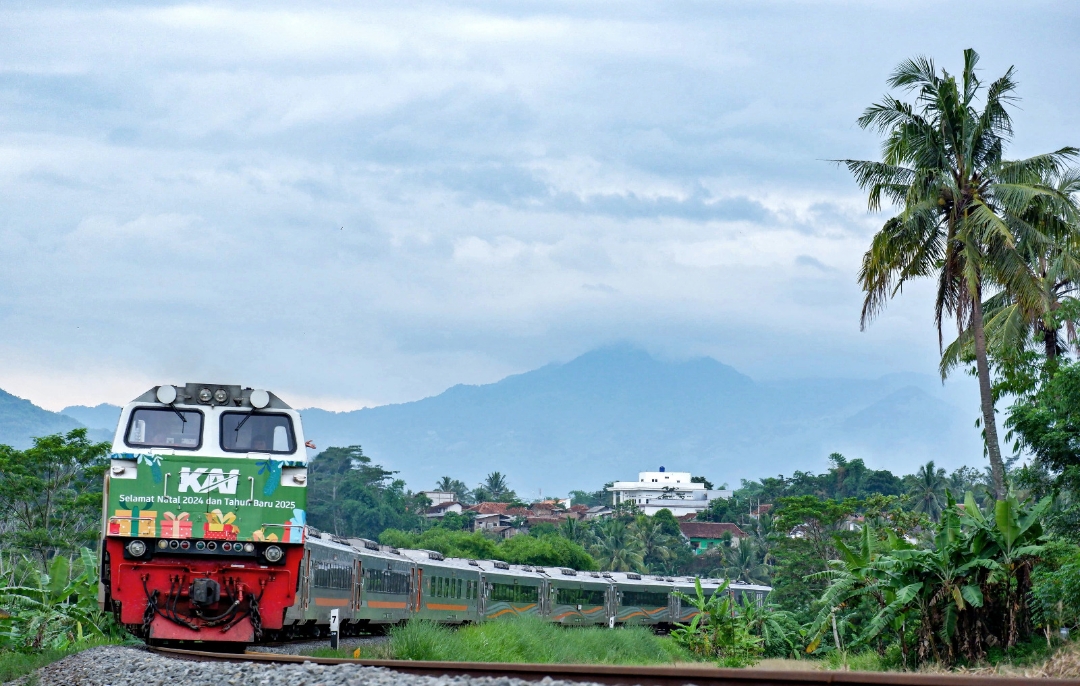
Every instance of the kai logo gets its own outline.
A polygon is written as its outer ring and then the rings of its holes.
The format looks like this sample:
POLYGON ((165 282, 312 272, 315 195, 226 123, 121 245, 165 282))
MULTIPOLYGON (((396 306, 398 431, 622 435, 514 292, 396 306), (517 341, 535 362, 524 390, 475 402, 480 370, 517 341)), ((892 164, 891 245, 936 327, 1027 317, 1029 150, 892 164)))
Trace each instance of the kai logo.
POLYGON ((186 493, 190 490, 195 493, 204 494, 215 490, 224 495, 235 495, 237 488, 240 469, 230 470, 227 474, 218 468, 211 469, 203 468, 192 469, 188 467, 182 467, 180 473, 180 480, 178 488, 178 493, 186 493))

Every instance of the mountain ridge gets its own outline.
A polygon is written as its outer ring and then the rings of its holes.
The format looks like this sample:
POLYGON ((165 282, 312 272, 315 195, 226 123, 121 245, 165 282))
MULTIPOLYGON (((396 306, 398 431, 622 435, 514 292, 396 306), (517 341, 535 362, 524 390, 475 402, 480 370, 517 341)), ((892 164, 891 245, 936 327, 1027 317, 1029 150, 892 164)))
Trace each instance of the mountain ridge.
MULTIPOLYGON (((946 395, 935 376, 905 373, 885 375, 876 379, 813 378, 758 381, 708 356, 679 361, 663 361, 632 345, 596 349, 564 363, 553 363, 488 384, 457 384, 436 395, 413 401, 343 412, 309 408, 302 410, 306 436, 322 448, 358 444, 377 462, 399 473, 413 490, 429 489, 444 474, 475 484, 489 471, 503 471, 522 497, 597 488, 607 481, 634 478, 638 471, 664 466, 708 476, 715 484, 827 468, 827 454, 836 451, 898 473, 912 472, 929 458, 948 468, 981 459, 981 442, 973 424, 975 396, 961 409, 946 395)), ((111 439, 120 407, 103 404, 64 408, 73 417, 40 409, 58 426, 87 425, 111 439)), ((8 442, 2 429, 0 443, 8 442)))

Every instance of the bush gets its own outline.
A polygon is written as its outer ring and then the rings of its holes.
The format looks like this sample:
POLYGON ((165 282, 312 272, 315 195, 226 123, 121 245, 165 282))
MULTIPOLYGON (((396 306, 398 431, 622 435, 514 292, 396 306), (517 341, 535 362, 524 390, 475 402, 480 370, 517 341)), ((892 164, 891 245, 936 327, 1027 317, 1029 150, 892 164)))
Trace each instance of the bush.
POLYGON ((1047 641, 1061 626, 1075 626, 1080 623, 1080 548, 1074 545, 1060 542, 1055 542, 1046 547, 1042 563, 1035 566, 1032 573, 1031 601, 1034 620, 1037 626, 1042 629, 1047 641))
POLYGON ((378 539, 382 544, 402 548, 433 550, 452 557, 500 560, 515 564, 567 567, 584 571, 598 570, 597 564, 581 546, 557 534, 549 534, 538 537, 520 535, 498 543, 479 532, 452 531, 441 527, 436 527, 419 534, 390 529, 383 532, 378 539))
POLYGON ((827 669, 834 670, 867 671, 882 671, 886 669, 882 663, 882 659, 874 650, 867 649, 857 653, 851 653, 843 651, 831 651, 825 656, 824 663, 827 669))
POLYGON ((622 627, 615 630, 595 627, 563 627, 535 617, 517 617, 506 620, 454 628, 416 619, 391 630, 391 651, 395 659, 533 663, 611 664, 665 664, 693 659, 669 639, 658 637, 645 627, 622 627))

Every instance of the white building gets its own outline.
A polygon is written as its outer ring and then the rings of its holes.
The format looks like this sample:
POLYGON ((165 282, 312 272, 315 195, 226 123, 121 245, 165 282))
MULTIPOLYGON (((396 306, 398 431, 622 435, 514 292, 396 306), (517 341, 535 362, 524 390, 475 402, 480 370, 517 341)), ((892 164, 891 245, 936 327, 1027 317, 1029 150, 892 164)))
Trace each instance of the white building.
POLYGON ((676 517, 699 512, 707 508, 711 501, 719 498, 726 499, 732 497, 732 490, 707 490, 704 484, 691 482, 691 472, 667 472, 662 466, 658 472, 640 472, 638 481, 618 481, 606 490, 613 492, 615 505, 634 502, 644 514, 653 515, 661 509, 669 509, 676 517))
POLYGON ((421 495, 425 496, 431 501, 432 505, 438 505, 457 501, 456 493, 443 491, 421 491, 421 495))

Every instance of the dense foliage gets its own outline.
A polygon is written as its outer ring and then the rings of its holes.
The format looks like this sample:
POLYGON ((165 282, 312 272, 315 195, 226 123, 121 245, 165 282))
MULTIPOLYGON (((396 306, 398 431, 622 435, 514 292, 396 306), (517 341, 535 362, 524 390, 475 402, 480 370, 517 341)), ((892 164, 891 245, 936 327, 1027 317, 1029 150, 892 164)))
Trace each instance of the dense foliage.
POLYGON ((92 443, 86 439, 87 429, 76 429, 64 435, 57 434, 35 439, 32 447, 22 451, 0 444, 0 576, 5 572, 4 565, 13 565, 24 555, 33 555, 43 570, 52 556, 74 553, 82 546, 96 544, 100 529, 102 484, 109 448, 109 443, 92 443))
POLYGON ((580 545, 554 533, 539 535, 516 536, 505 540, 497 540, 478 532, 455 531, 440 527, 433 527, 421 533, 412 533, 395 529, 387 529, 378 537, 381 544, 402 548, 433 550, 453 557, 500 560, 516 564, 565 567, 582 570, 598 570, 596 563, 580 545))
POLYGON ((309 465, 308 522, 316 528, 339 535, 374 538, 387 528, 409 529, 421 526, 427 499, 406 490, 404 481, 392 478, 395 473, 372 463, 358 445, 342 448, 330 448, 318 454, 309 465))

